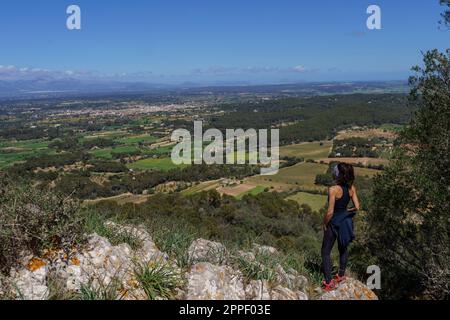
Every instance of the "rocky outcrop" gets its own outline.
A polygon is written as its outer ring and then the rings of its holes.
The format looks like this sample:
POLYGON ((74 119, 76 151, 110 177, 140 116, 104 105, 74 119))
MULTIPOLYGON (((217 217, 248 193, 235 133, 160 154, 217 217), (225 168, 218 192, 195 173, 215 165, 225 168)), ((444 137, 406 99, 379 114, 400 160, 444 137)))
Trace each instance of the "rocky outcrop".
POLYGON ((187 277, 188 284, 187 287, 187 294, 186 298, 189 300, 245 300, 245 292, 241 273, 227 266, 218 266, 203 262, 193 266, 187 277))
POLYGON ((48 269, 48 267, 42 264, 37 268, 25 268, 18 271, 13 269, 8 286, 11 291, 12 290, 11 294, 19 299, 24 300, 46 300, 48 297, 48 288, 46 284, 46 280, 48 269))
POLYGON ((228 266, 220 266, 209 263, 198 263, 192 267, 187 276, 188 285, 186 298, 189 300, 308 300, 307 294, 299 290, 292 290, 279 284, 275 285, 263 280, 254 280, 247 283, 241 272, 228 266))
MULTIPOLYGON (((109 222, 104 225, 118 234, 123 233, 137 240, 126 244, 112 245, 109 240, 96 234, 90 235, 83 246, 46 251, 41 257, 24 256, 22 266, 11 271, 10 276, 1 282, 0 293, 14 299, 41 300, 48 299, 51 295, 50 279, 58 279, 58 283, 62 283, 65 291, 80 294, 87 288, 94 291, 109 288, 111 292, 107 298, 136 300, 148 298, 148 293, 139 280, 136 271, 138 266, 170 266, 178 277, 183 274, 166 254, 160 251, 144 227, 124 226, 109 222)), ((285 268, 279 263, 280 253, 273 247, 254 245, 249 252, 241 251, 232 254, 220 243, 202 239, 193 241, 187 252, 192 266, 186 270, 184 279, 171 287, 176 298, 194 300, 308 300, 308 280, 293 269, 285 268), (254 279, 245 278, 244 274, 247 266, 259 271, 251 275, 254 279)), ((378 298, 365 284, 353 279, 348 279, 335 290, 327 293, 319 292, 318 297, 323 300, 373 300, 378 298)), ((164 298, 156 296, 151 298, 164 298)))
POLYGON ((107 226, 117 232, 128 232, 141 242, 139 248, 133 251, 127 243, 114 246, 105 238, 94 234, 88 237, 87 245, 69 250, 59 250, 47 251, 41 258, 33 258, 21 269, 11 271, 11 275, 7 282, 12 291, 12 295, 18 299, 33 300, 47 299, 49 293, 47 281, 51 274, 64 282, 67 291, 79 292, 84 286, 88 286, 94 290, 102 288, 117 288, 117 298, 124 299, 147 299, 145 294, 136 279, 134 270, 137 264, 148 264, 153 262, 164 263, 168 261, 168 256, 158 250, 150 235, 142 227, 120 226, 108 221, 107 226))
POLYGON ((328 292, 324 293, 320 296, 320 300, 378 300, 377 296, 374 292, 361 282, 357 280, 351 278, 347 278, 347 280, 339 284, 335 290, 328 292))
POLYGON ((220 243, 202 239, 197 240, 193 241, 188 250, 188 254, 190 263, 194 264, 200 262, 208 262, 219 265, 227 261, 228 256, 228 252, 224 245, 220 243))

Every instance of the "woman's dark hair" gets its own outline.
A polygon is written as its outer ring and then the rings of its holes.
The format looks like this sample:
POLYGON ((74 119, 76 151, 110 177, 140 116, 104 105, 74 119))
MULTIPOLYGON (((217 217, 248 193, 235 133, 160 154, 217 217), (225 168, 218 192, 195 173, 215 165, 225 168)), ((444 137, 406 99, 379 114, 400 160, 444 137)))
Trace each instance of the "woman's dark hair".
POLYGON ((350 164, 344 163, 340 163, 334 168, 333 175, 335 180, 338 185, 345 185, 352 186, 354 182, 355 177, 354 176, 354 169, 352 165, 350 164))

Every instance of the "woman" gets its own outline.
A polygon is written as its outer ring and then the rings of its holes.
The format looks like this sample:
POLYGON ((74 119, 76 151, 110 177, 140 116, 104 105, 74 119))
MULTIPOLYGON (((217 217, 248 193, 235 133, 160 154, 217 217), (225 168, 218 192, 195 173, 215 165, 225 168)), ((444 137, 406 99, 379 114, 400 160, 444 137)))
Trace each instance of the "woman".
POLYGON ((345 280, 345 274, 348 257, 348 245, 354 239, 353 228, 353 217, 359 209, 360 205, 354 185, 354 170, 352 165, 344 163, 340 163, 333 167, 333 175, 336 185, 329 188, 329 199, 328 197, 329 206, 323 222, 324 237, 321 252, 325 279, 323 282, 323 287, 325 291, 333 290, 337 284, 345 280), (337 238, 340 258, 339 259, 339 273, 332 279, 331 271, 332 267, 331 256, 331 251, 337 238), (348 205, 351 199, 354 207, 349 209, 348 205))

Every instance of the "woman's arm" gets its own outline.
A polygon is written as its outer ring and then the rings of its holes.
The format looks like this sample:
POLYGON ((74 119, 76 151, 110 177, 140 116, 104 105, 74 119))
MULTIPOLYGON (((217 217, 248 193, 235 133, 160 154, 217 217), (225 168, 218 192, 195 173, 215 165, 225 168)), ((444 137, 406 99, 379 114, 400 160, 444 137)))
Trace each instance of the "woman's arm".
POLYGON ((360 209, 360 204, 359 199, 357 195, 356 187, 354 186, 352 186, 352 193, 351 198, 354 205, 354 208, 349 209, 348 211, 351 212, 359 211, 360 209))
POLYGON ((327 212, 324 217, 323 222, 323 228, 325 232, 326 230, 328 225, 333 216, 334 210, 335 201, 336 197, 336 192, 334 188, 332 187, 330 188, 329 189, 328 204, 328 208, 327 212))

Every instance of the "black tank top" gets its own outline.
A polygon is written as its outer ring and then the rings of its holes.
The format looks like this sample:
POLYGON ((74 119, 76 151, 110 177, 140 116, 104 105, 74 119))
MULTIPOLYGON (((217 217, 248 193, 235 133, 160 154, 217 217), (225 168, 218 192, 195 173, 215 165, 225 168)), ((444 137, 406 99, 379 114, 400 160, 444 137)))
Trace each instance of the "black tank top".
POLYGON ((334 214, 335 213, 346 211, 351 198, 350 197, 349 190, 349 186, 347 185, 339 185, 342 189, 343 190, 343 194, 341 198, 335 200, 334 210, 334 214))

